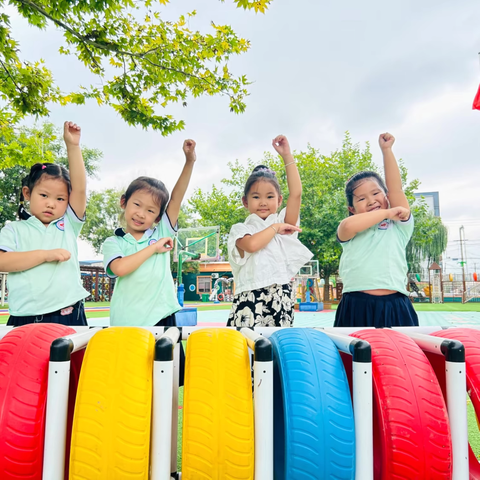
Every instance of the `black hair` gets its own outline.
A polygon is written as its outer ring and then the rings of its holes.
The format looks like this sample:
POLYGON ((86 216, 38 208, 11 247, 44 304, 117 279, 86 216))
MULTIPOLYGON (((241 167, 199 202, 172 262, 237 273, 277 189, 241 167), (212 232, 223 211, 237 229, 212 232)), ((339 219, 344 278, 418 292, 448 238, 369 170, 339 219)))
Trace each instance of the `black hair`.
POLYGON ((63 180, 67 187, 69 196, 71 192, 71 182, 69 173, 67 169, 60 165, 52 163, 36 163, 31 168, 29 173, 22 181, 22 188, 20 194, 20 204, 17 212, 18 216, 21 220, 26 220, 32 216, 24 209, 24 200, 23 187, 27 187, 31 195, 33 189, 41 180, 45 175, 50 178, 63 180))
MULTIPOLYGON (((345 193, 347 198, 348 206, 353 208, 353 203, 354 191, 359 185, 364 180, 372 178, 376 180, 382 190, 387 194, 388 192, 387 188, 384 181, 381 176, 377 173, 373 171, 362 171, 353 175, 347 182, 345 188, 345 193)), ((349 212, 350 215, 354 215, 350 211, 349 212)))
POLYGON ((155 202, 160 207, 160 212, 157 220, 159 220, 163 215, 170 197, 168 191, 163 182, 159 180, 150 177, 142 176, 131 182, 126 191, 121 197, 121 203, 126 206, 127 202, 134 193, 141 190, 152 194, 155 202))
POLYGON ((246 182, 244 189, 244 197, 247 197, 252 185, 261 180, 271 183, 275 188, 279 196, 281 196, 281 189, 278 180, 276 176, 276 172, 263 165, 257 165, 253 170, 246 182))

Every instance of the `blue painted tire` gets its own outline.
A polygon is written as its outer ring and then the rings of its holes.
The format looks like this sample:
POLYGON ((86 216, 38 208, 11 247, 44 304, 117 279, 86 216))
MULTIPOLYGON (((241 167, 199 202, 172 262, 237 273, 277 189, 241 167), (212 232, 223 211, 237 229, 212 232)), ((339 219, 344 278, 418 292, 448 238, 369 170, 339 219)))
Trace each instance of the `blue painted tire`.
POLYGON ((355 479, 355 436, 353 410, 348 382, 341 358, 334 344, 324 333, 308 329, 293 328, 276 331, 270 338, 273 346, 274 360, 274 480, 311 479, 355 479))

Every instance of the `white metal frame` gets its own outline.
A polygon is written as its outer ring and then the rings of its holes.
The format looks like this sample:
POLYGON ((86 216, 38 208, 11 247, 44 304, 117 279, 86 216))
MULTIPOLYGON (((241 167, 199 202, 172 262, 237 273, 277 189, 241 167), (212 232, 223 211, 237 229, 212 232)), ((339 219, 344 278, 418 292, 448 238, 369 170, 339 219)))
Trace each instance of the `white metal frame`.
POLYGON ((151 480, 170 480, 172 472, 176 472, 177 468, 176 434, 174 444, 173 430, 177 431, 178 419, 178 365, 175 373, 175 351, 179 351, 178 341, 181 333, 178 328, 173 327, 166 330, 161 338, 166 337, 170 340, 172 350, 170 359, 160 360, 155 359, 153 370, 153 387, 152 420, 151 473, 151 480), (177 390, 177 403, 176 410, 177 416, 173 415, 175 408, 175 390, 177 390), (173 453, 175 457, 175 466, 172 465, 173 453), (176 424, 174 429, 174 417, 176 417, 176 424))
MULTIPOLYGON (((355 480, 373 480, 374 476, 373 441, 373 405, 372 372, 371 350, 370 345, 366 341, 340 334, 335 333, 328 331, 323 332, 332 340, 339 351, 346 353, 352 356, 352 379, 353 401, 355 432, 355 449, 356 451, 355 480), (355 347, 360 341, 368 346, 370 356, 369 361, 358 361, 355 354, 355 347)), ((320 331, 323 329, 315 328, 320 331)))
MULTIPOLYGON (((177 450, 179 361, 180 345, 177 339, 175 343, 173 360, 166 362, 154 362, 154 399, 152 405, 152 480, 170 480, 170 475, 177 472, 177 450), (170 472, 165 468, 157 474, 157 465, 170 465, 170 472), (170 456, 170 462, 164 460, 170 456)), ((63 480, 70 366, 70 361, 50 362, 49 369, 46 416, 43 478, 50 480, 63 480)), ((255 479, 270 480, 273 476, 273 362, 254 362, 255 398, 255 479)), ((452 437, 453 461, 453 480, 469 480, 467 415, 466 408, 466 374, 465 363, 446 359, 446 377, 447 405, 452 437)), ((355 416, 356 442, 356 479, 370 480, 373 476, 372 381, 371 363, 358 363, 353 361, 353 395, 354 413, 362 412, 355 416)), ((399 327, 393 329, 409 336, 425 351, 442 355, 442 345, 449 339, 427 336, 445 327, 399 327)), ((327 334, 341 352, 352 354, 352 344, 359 340, 346 336, 363 328, 332 328, 316 328, 327 334)), ((150 327, 146 328, 158 338, 165 335, 173 340, 179 336, 186 340, 193 331, 211 327, 198 326, 178 328, 150 327)), ((79 328, 77 333, 63 338, 72 343, 71 353, 85 347, 94 334, 102 328, 79 328)), ((281 327, 265 327, 252 329, 241 329, 251 349, 260 336, 269 337, 281 327)), ((0 339, 11 331, 12 327, 0 326, 0 339)), ((177 477, 182 478, 179 471, 177 477)))
POLYGON ((248 328, 242 328, 240 331, 247 340, 248 347, 254 352, 254 402, 255 462, 254 478, 264 480, 273 480, 274 466, 274 444, 273 387, 273 354, 271 344, 269 346, 269 358, 259 359, 255 349, 257 340, 262 339, 262 335, 248 328))
MULTIPOLYGON (((50 480, 63 480, 64 476, 67 418, 70 375, 70 355, 66 361, 50 361, 49 363, 46 411, 44 446, 43 473, 43 478, 50 480)), ((71 343, 72 348, 70 354, 75 352, 86 347, 90 339, 101 329, 99 328, 93 328, 83 332, 70 335, 62 338, 71 343)))

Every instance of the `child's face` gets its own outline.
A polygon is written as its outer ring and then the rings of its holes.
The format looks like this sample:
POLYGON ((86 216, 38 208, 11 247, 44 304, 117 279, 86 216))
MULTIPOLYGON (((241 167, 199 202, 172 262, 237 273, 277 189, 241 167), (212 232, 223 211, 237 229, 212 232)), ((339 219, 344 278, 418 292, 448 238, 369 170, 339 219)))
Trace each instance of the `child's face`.
POLYGON ((126 205, 122 204, 120 205, 125 211, 125 219, 127 226, 126 233, 140 233, 142 234, 151 227, 157 219, 160 213, 160 207, 155 202, 151 193, 143 190, 137 190, 130 197, 126 205))
POLYGON ((282 201, 282 196, 279 195, 274 185, 267 181, 259 180, 251 186, 251 188, 247 196, 242 198, 244 206, 248 209, 251 214, 256 213, 260 218, 265 219, 270 215, 276 212, 282 201))
POLYGON ((27 187, 23 187, 24 198, 30 202, 30 213, 46 225, 63 216, 67 210, 69 197, 67 184, 63 180, 43 175, 39 182, 35 185, 31 192, 27 187))
POLYGON ((353 207, 348 207, 350 212, 353 214, 357 214, 364 213, 380 209, 388 209, 388 200, 386 194, 374 178, 367 178, 358 185, 353 192, 353 207))

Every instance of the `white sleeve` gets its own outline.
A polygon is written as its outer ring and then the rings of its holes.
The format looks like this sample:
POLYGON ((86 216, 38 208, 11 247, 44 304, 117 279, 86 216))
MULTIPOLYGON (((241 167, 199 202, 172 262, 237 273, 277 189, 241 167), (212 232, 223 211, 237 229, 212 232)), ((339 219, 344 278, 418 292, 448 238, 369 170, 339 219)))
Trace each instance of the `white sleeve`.
POLYGON ((233 262, 237 265, 244 265, 247 260, 251 254, 245 251, 244 253, 243 259, 240 255, 236 243, 237 240, 242 238, 247 235, 252 235, 255 233, 251 227, 243 223, 239 223, 232 226, 230 232, 228 239, 228 248, 229 262, 233 262))

